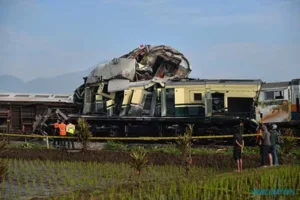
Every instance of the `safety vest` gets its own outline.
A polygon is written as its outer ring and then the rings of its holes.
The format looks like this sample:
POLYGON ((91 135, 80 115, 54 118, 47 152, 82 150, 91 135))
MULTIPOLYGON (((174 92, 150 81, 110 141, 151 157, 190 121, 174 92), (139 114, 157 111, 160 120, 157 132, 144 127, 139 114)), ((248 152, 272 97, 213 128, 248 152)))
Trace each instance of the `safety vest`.
POLYGON ((70 124, 67 125, 66 129, 68 133, 74 134, 75 132, 75 125, 74 125, 70 123, 70 124))
POLYGON ((60 123, 59 126, 59 132, 60 136, 65 136, 66 134, 66 125, 64 123, 60 123))

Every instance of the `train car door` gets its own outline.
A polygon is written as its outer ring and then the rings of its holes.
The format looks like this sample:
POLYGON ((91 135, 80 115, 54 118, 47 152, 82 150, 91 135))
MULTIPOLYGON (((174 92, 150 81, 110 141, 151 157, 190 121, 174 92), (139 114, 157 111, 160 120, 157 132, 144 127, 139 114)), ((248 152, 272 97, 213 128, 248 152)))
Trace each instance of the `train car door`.
POLYGON ((164 116, 175 116, 175 97, 174 88, 163 88, 161 91, 161 115, 164 116))
POLYGON ((224 93, 220 93, 216 92, 211 94, 212 98, 212 111, 214 115, 224 115, 225 113, 224 95, 224 93))
POLYGON ((14 131, 18 131, 21 130, 21 106, 12 106, 11 108, 12 112, 11 117, 11 124, 12 128, 14 131))
POLYGON ((210 89, 207 89, 205 95, 205 112, 206 116, 212 116, 212 95, 210 89))

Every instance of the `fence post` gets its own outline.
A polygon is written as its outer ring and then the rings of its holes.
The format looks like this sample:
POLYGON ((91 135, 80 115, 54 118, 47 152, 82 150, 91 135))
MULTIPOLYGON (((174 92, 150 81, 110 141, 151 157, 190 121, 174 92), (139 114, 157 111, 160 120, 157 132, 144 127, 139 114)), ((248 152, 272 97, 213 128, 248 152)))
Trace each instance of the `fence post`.
POLYGON ((47 149, 49 149, 49 139, 47 135, 46 138, 47 149))

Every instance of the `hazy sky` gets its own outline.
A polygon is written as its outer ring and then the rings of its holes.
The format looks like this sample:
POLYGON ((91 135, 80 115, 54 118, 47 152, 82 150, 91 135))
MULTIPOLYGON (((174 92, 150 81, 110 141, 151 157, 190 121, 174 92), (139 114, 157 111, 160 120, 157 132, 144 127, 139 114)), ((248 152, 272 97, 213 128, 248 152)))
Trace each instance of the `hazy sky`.
POLYGON ((193 69, 192 76, 202 78, 260 78, 267 81, 289 80, 293 78, 300 78, 300 0, 218 0, 181 0, 72 0, 0 0, 0 74, 10 74, 27 81, 39 77, 47 77, 75 71, 80 71, 91 67, 104 60, 123 55, 141 44, 160 44, 171 45, 186 55, 190 61, 193 69))

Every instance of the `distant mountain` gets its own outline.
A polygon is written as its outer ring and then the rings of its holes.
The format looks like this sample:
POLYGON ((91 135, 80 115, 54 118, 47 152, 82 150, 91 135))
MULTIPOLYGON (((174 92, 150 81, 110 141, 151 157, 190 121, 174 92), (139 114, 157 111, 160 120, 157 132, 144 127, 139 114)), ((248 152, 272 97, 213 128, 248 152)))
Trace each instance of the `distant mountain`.
MULTIPOLYGON (((0 92, 24 93, 55 93, 72 94, 76 88, 83 84, 83 77, 87 76, 94 67, 82 71, 64 74, 59 76, 47 78, 37 78, 29 82, 25 82, 18 78, 11 75, 0 75, 0 92)), ((103 61, 98 64, 109 62, 107 61, 103 61)))
POLYGON ((25 89, 25 87, 26 83, 20 79, 11 75, 0 75, 0 92, 4 92, 19 91, 17 90, 21 91, 25 89))

